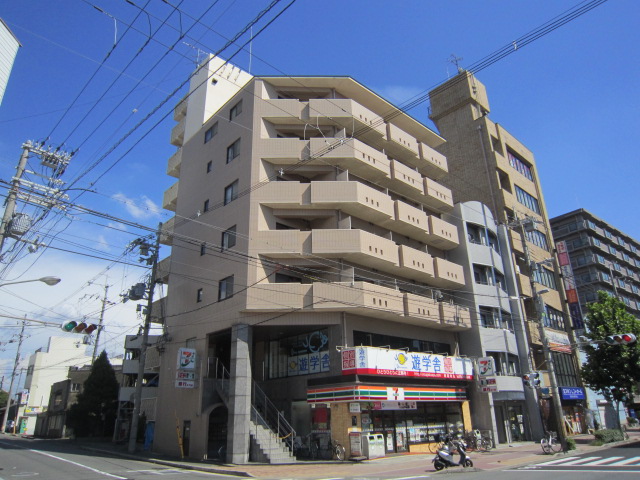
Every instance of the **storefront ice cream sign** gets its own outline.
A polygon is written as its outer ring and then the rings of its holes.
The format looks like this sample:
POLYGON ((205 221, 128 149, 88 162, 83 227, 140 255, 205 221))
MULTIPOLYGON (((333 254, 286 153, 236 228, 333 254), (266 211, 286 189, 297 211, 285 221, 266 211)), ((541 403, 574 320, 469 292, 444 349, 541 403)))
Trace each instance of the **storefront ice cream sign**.
POLYGON ((463 380, 473 380, 473 367, 470 359, 459 357, 391 349, 361 346, 342 350, 342 371, 344 375, 351 374, 393 376, 418 377, 463 380))

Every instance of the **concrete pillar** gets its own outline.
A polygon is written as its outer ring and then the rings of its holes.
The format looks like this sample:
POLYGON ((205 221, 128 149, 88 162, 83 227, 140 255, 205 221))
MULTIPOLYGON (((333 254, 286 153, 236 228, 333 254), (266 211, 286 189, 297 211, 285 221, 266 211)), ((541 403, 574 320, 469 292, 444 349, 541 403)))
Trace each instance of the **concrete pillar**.
POLYGON ((250 355, 251 347, 251 326, 244 324, 237 324, 232 327, 230 373, 230 390, 227 447, 227 461, 234 464, 245 464, 249 461, 251 398, 252 381, 250 355))

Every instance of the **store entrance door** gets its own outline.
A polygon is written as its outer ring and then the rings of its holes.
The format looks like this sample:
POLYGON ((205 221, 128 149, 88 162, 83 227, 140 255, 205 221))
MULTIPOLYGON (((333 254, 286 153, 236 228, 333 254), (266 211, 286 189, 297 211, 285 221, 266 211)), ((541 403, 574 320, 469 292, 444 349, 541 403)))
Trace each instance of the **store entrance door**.
POLYGON ((526 437, 525 432, 524 418, 523 411, 522 407, 518 405, 509 405, 507 408, 508 418, 507 422, 509 430, 509 435, 511 439, 511 442, 519 442, 525 440, 526 437))

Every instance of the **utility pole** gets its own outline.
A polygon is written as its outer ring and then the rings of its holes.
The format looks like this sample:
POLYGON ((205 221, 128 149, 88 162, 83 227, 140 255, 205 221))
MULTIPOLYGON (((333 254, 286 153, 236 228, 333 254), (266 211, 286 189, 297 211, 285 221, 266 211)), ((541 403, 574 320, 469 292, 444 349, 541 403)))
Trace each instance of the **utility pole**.
POLYGON ((545 305, 541 294, 537 290, 533 274, 538 271, 539 265, 530 259, 530 253, 527 244, 525 224, 529 222, 525 221, 520 221, 521 236, 524 252, 527 263, 531 267, 530 284, 536 313, 536 317, 540 337, 542 344, 544 357, 548 372, 552 397, 552 404, 556 421, 556 425, 557 435, 563 451, 567 451, 567 445, 563 422, 564 416, 562 410, 561 401, 556 377, 554 364, 544 326, 545 305))
POLYGON ((13 393, 14 380, 16 375, 16 373, 20 358, 20 352, 23 340, 26 321, 24 318, 22 321, 21 332, 20 330, 18 345, 11 378, 7 401, 7 404, 5 409, 1 426, 1 433, 4 434, 6 429, 6 425, 7 421, 13 393))
POLYGON ((94 363, 97 355, 98 346, 99 342, 100 335, 103 327, 104 315, 106 307, 107 301, 107 296, 109 287, 106 283, 104 286, 105 290, 104 292, 104 296, 102 300, 102 305, 100 318, 95 340, 93 352, 92 357, 92 364, 94 363))
MULTIPOLYGON (((128 448, 128 453, 134 453, 136 449, 137 432, 141 407, 143 381, 145 368, 147 347, 151 320, 152 306, 156 280, 160 238, 162 230, 162 223, 160 223, 156 235, 155 244, 151 251, 152 269, 148 287, 147 300, 147 305, 140 350, 138 369, 134 399, 134 406, 132 415, 128 448)), ((137 243, 142 246, 148 246, 144 240, 137 243)))
POLYGON ((25 170, 31 144, 32 143, 28 142, 23 145, 23 151, 22 153, 16 169, 16 175, 13 177, 11 189, 9 190, 5 204, 4 214, 0 226, 0 253, 2 252, 5 240, 8 236, 8 227, 15 211, 16 201, 21 180, 25 170))

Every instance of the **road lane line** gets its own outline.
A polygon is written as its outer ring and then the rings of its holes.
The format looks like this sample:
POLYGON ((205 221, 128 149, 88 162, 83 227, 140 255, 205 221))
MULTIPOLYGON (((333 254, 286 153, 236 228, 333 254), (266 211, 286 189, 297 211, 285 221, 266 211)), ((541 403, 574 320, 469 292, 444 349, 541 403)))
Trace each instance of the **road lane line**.
POLYGON ((619 456, 614 456, 612 457, 606 457, 600 460, 598 460, 581 465, 582 466, 596 466, 615 461, 623 458, 625 457, 619 456))
POLYGON ((640 456, 635 456, 637 457, 633 457, 623 460, 613 463, 606 465, 609 466, 632 466, 628 464, 630 464, 636 462, 640 460, 640 456))
POLYGON ((127 477, 123 477, 115 475, 84 465, 80 463, 76 462, 60 457, 44 452, 32 449, 28 450, 35 453, 36 453, 65 462, 84 468, 103 475, 115 478, 121 480, 128 480, 127 477))
POLYGON ((577 459, 578 457, 572 456, 574 457, 566 457, 561 459, 535 464, 537 466, 556 465, 554 464, 562 463, 566 461, 577 459))

